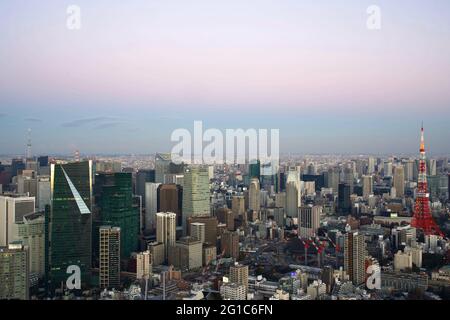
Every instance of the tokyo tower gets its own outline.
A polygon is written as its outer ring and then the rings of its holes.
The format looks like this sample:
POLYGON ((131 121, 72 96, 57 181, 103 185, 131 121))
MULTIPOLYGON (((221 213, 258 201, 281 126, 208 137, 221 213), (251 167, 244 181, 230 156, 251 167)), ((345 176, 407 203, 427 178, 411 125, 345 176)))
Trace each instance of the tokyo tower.
POLYGON ((424 138, 424 130, 422 124, 421 132, 420 155, 419 165, 418 180, 418 190, 416 198, 414 210, 414 214, 412 220, 411 226, 422 230, 425 235, 438 235, 444 237, 442 232, 439 227, 433 219, 431 213, 428 190, 426 160, 424 138))

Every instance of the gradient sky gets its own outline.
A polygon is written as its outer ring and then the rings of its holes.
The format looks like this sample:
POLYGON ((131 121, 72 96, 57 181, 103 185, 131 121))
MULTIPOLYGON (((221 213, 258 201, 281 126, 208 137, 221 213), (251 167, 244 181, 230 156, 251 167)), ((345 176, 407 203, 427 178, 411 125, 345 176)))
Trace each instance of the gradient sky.
POLYGON ((281 152, 306 153, 417 153, 420 122, 424 119, 429 150, 434 154, 450 153, 448 118, 450 114, 450 2, 446 0, 370 0, 318 0, 314 1, 290 0, 130 0, 126 1, 98 0, 2 0, 0 4, 0 154, 25 153, 27 127, 32 129, 34 154, 73 153, 76 148, 83 153, 148 153, 171 150, 170 133, 180 127, 192 129, 194 120, 203 120, 205 128, 280 128, 281 152), (72 32, 66 28, 66 7, 72 3, 81 7, 82 30, 72 32), (366 28, 367 8, 372 3, 381 7, 383 29, 373 32, 366 28))

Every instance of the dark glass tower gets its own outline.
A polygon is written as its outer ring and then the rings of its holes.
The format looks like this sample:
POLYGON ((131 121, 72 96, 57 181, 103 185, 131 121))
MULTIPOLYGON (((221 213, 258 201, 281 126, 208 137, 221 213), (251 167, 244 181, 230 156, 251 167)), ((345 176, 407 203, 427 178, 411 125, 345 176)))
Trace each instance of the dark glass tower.
POLYGON ((338 191, 338 207, 339 213, 344 214, 350 214, 351 212, 351 201, 350 197, 351 193, 350 190, 350 186, 347 184, 339 184, 338 191))
POLYGON ((256 179, 260 180, 261 172, 261 168, 260 170, 261 165, 260 160, 256 160, 256 161, 250 163, 249 166, 249 176, 250 180, 253 178, 258 178, 256 179))
POLYGON ((67 278, 71 275, 66 273, 68 267, 74 265, 79 267, 81 271, 81 283, 83 288, 90 283, 91 263, 92 197, 92 161, 86 161, 63 164, 51 164, 51 208, 46 220, 48 229, 47 246, 47 279, 51 288, 61 287, 61 283, 65 286, 67 278))
MULTIPOLYGON (((132 183, 132 178, 131 173, 103 173, 96 174, 94 190, 95 190, 95 203, 98 216, 96 218, 95 226, 107 225, 114 227, 119 227, 121 230, 121 246, 120 251, 122 259, 128 259, 132 252, 138 251, 139 239, 139 229, 140 223, 139 208, 135 206, 133 202, 132 183)), ((94 239, 93 247, 98 249, 98 239, 94 239)), ((98 229, 96 229, 94 234, 98 234, 98 229)))

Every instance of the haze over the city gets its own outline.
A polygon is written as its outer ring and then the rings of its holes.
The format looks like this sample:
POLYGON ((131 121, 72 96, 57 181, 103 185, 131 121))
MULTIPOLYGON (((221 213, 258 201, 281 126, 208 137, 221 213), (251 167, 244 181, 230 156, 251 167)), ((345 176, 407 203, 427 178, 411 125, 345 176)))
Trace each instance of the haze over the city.
POLYGON ((280 151, 297 153, 369 153, 374 154, 417 153, 420 123, 425 122, 428 152, 436 154, 450 153, 448 124, 450 89, 450 4, 447 0, 421 1, 376 1, 381 10, 381 30, 369 30, 366 26, 368 1, 315 1, 315 5, 293 0, 271 1, 232 0, 224 2, 200 0, 190 1, 110 1, 106 2, 74 1, 81 9, 81 30, 68 30, 66 25, 68 1, 1 1, 0 9, 0 154, 21 154, 25 152, 28 128, 32 129, 33 152, 37 154, 56 153, 72 154, 77 149, 84 153, 148 153, 171 150, 170 133, 177 128, 192 129, 194 120, 203 120, 205 128, 280 128, 280 151))

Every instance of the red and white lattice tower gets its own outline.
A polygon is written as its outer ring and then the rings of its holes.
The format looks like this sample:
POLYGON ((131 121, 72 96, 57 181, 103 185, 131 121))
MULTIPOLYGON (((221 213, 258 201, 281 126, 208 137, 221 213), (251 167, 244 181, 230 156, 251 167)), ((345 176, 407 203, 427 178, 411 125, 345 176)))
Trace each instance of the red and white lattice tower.
POLYGON ((418 180, 418 187, 415 205, 414 208, 414 213, 411 225, 416 228, 422 230, 425 235, 435 235, 444 236, 442 232, 439 227, 433 219, 431 213, 428 189, 427 178, 426 156, 425 152, 424 135, 424 130, 422 124, 421 132, 420 155, 419 165, 418 180))

